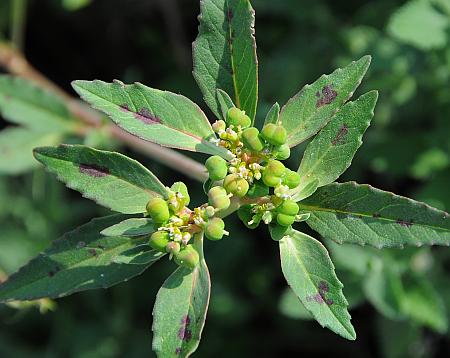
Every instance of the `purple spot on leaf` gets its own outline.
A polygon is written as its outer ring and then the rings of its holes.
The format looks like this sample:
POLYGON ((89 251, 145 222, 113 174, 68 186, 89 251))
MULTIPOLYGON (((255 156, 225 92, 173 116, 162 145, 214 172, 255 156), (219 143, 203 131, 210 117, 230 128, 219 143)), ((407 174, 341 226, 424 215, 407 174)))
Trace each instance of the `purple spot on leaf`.
POLYGON ((329 287, 327 283, 328 282, 322 281, 320 281, 318 287, 320 293, 327 293, 329 291, 329 287))
POLYGON ((135 118, 146 124, 152 125, 155 124, 160 124, 161 122, 161 120, 150 112, 147 108, 142 108, 136 113, 134 113, 135 118))
POLYGON ((334 101, 338 94, 335 90, 332 89, 332 85, 327 85, 322 88, 322 93, 321 91, 322 96, 318 98, 316 104, 316 108, 318 108, 331 103, 334 101))
POLYGON ((343 124, 340 128, 334 139, 333 138, 332 145, 334 146, 345 143, 345 137, 348 133, 348 126, 345 124, 343 124))
POLYGON ((412 226, 413 225, 413 221, 411 219, 410 221, 401 219, 397 219, 396 223, 404 227, 407 227, 408 228, 412 226))
POLYGON ((94 164, 80 164, 79 167, 79 171, 84 174, 89 175, 89 176, 98 178, 99 177, 104 177, 108 175, 109 175, 109 169, 104 167, 98 166, 94 164))
POLYGON ((232 9, 228 9, 227 12, 227 17, 228 21, 231 21, 233 17, 233 13, 232 9))
POLYGON ((332 305, 334 303, 333 299, 326 299, 326 301, 325 301, 327 305, 332 305))
POLYGON ((192 339, 192 332, 189 328, 189 326, 191 322, 189 315, 187 315, 181 319, 181 326, 178 332, 178 337, 186 342, 192 339))
POLYGON ((87 244, 83 241, 79 241, 81 242, 78 242, 76 247, 79 249, 84 248, 86 245, 87 244))
POLYGON ((123 111, 128 112, 130 111, 128 104, 125 103, 125 104, 120 105, 120 109, 123 111))
POLYGON ((379 212, 374 212, 372 215, 373 218, 377 218, 381 217, 381 214, 377 213, 379 212))
POLYGON ((183 348, 179 347, 175 349, 175 354, 177 355, 181 354, 182 350, 182 349, 183 348))
POLYGON ((88 253, 94 257, 97 257, 98 255, 97 251, 94 249, 90 249, 89 248, 88 253))

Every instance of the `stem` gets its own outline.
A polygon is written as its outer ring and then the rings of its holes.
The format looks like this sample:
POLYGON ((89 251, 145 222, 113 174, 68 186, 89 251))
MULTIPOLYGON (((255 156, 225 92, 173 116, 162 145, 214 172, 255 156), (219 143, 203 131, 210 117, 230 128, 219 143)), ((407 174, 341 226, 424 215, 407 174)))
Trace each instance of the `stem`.
POLYGON ((23 50, 24 40, 24 36, 26 21, 27 0, 11 0, 11 24, 10 29, 11 37, 11 41, 15 48, 19 50, 23 50))
POLYGON ((49 90, 58 95, 65 101, 67 106, 72 114, 86 124, 88 128, 81 128, 78 133, 84 136, 88 132, 89 127, 105 127, 112 137, 127 145, 131 148, 153 159, 162 164, 182 173, 191 178, 201 182, 207 179, 206 171, 203 165, 196 161, 174 150, 163 147, 157 144, 145 141, 129 133, 114 125, 108 124, 104 125, 102 119, 102 114, 94 110, 79 100, 74 98, 59 87, 34 68, 26 59, 21 52, 5 44, 0 44, 0 67, 4 68, 10 73, 29 80, 33 82, 40 87, 49 90))

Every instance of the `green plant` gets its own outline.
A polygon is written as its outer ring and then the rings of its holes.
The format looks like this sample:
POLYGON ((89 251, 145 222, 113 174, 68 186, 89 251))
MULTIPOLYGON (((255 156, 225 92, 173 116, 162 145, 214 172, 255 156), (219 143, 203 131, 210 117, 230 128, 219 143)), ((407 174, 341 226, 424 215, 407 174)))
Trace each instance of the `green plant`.
POLYGON ((218 156, 225 160, 228 174, 223 183, 212 181, 223 179, 223 174, 210 169, 211 180, 206 184, 210 202, 192 210, 188 209, 188 194, 182 184, 176 183, 168 189, 150 172, 138 163, 119 154, 78 146, 36 148, 35 156, 70 187, 81 191, 84 195, 121 214, 97 219, 66 235, 42 255, 31 262, 0 287, 0 300, 23 300, 44 297, 58 297, 85 289, 110 286, 138 274, 168 253, 180 266, 162 287, 156 301, 154 313, 154 349, 161 356, 186 356, 196 349, 202 330, 209 298, 209 275, 203 255, 203 232, 213 240, 226 234, 221 219, 236 210, 246 226, 254 227, 263 222, 268 225, 272 238, 280 243, 282 269, 293 291, 316 320, 348 339, 355 338, 342 289, 326 250, 320 242, 290 226, 295 221, 304 221, 323 236, 339 242, 369 244, 378 247, 398 247, 409 244, 449 244, 448 214, 398 196, 354 183, 333 183, 348 167, 370 122, 377 97, 377 92, 369 92, 353 102, 346 103, 359 84, 371 60, 365 57, 307 86, 281 109, 276 103, 269 112, 261 132, 234 108, 240 108, 253 123, 257 101, 257 67, 253 33, 253 13, 248 1, 203 1, 200 33, 194 47, 194 74, 209 106, 219 121, 211 127, 199 107, 182 96, 151 89, 140 84, 127 86, 119 82, 113 83, 77 81, 73 86, 83 98, 110 116, 120 126, 136 136, 164 145, 218 156), (292 147, 315 135, 306 150, 296 176, 279 161, 287 158, 285 145, 292 147), (230 111, 237 113, 239 118, 228 119, 230 111))

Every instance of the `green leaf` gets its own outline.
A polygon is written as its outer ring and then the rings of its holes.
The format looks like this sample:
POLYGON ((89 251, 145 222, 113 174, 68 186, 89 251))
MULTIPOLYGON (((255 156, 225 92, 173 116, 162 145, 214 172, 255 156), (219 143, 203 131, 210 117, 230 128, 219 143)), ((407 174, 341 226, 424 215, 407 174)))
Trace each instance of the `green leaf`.
POLYGON ((253 120, 255 116, 258 96, 258 74, 256 50, 256 45, 254 35, 254 13, 249 0, 201 0, 201 9, 199 33, 193 45, 194 76, 203 94, 205 101, 219 119, 221 112, 219 103, 216 93, 216 89, 221 89, 230 94, 235 104, 241 109, 253 120))
POLYGON ((374 188, 369 185, 363 185, 352 182, 346 183, 333 183, 318 189, 314 195, 299 203, 301 211, 311 212, 311 216, 306 222, 313 229, 325 237, 340 243, 368 244, 378 248, 387 247, 402 247, 406 245, 450 245, 450 215, 420 202, 374 188))
POLYGON ((290 288, 286 288, 282 294, 279 303, 279 308, 282 314, 290 318, 295 319, 308 320, 312 320, 313 318, 309 312, 290 288))
POLYGON ((200 264, 193 270, 180 267, 166 280, 157 295, 153 312, 153 325, 152 329, 154 334, 153 343, 153 349, 156 353, 158 357, 188 357, 195 351, 199 344, 206 317, 210 294, 210 279, 208 270, 203 255, 201 237, 196 237, 196 241, 195 245, 200 254, 200 264))
POLYGON ((446 30, 450 23, 449 18, 435 9, 428 0, 414 0, 408 2, 397 10, 390 19, 388 26, 388 31, 394 38, 423 50, 427 50, 441 48, 445 47, 448 42, 448 37, 446 30))
POLYGON ((84 197, 91 199, 99 204, 116 211, 129 214, 146 212, 146 205, 150 199, 156 196, 167 196, 167 190, 161 182, 147 169, 138 162, 118 153, 102 151, 79 145, 61 145, 57 147, 43 147, 35 149, 34 154, 37 160, 44 164, 49 171, 53 173, 70 188, 80 191, 84 197))
POLYGON ((149 218, 130 218, 132 219, 127 219, 121 222, 111 226, 103 230, 101 234, 105 236, 138 236, 151 234, 155 231, 153 221, 149 218))
POLYGON ((0 112, 4 118, 11 122, 23 125, 39 132, 66 132, 74 129, 76 123, 62 99, 53 93, 46 91, 27 80, 17 77, 4 75, 0 77, 0 112))
POLYGON ((136 246, 117 255, 111 260, 115 263, 122 264, 144 265, 151 263, 165 254, 162 253, 156 250, 152 250, 152 248, 147 244, 142 244, 136 246))
POLYGON ((323 75, 311 85, 307 85, 286 103, 281 110, 279 120, 286 129, 288 134, 287 143, 292 147, 302 142, 317 133, 333 116, 340 108, 351 96, 360 83, 369 66, 371 60, 370 56, 365 56, 355 62, 353 62, 344 68, 335 70, 331 75, 323 75))
POLYGON ((342 292, 343 285, 338 279, 335 273, 333 264, 326 249, 320 242, 309 236, 303 233, 294 230, 280 240, 280 251, 282 271, 289 285, 305 307, 322 326, 326 326, 336 333, 347 339, 353 340, 357 337, 354 329, 350 322, 350 316, 347 310, 348 304, 342 292))
POLYGON ((279 104, 276 102, 270 109, 266 116, 264 123, 264 125, 269 124, 267 123, 272 123, 276 124, 277 123, 279 118, 280 108, 279 104))
POLYGON ((59 143, 62 139, 60 134, 54 133, 38 133, 30 129, 18 127, 10 127, 0 131, 0 174, 17 175, 25 172, 37 166, 37 163, 33 156, 33 150, 36 146, 53 145, 59 143))
POLYGON ((119 236, 113 237, 104 237, 99 232, 126 217, 122 215, 113 215, 96 219, 64 235, 59 239, 53 242, 52 247, 42 253, 23 267, 16 273, 10 276, 8 280, 0 285, 0 301, 5 302, 13 300, 31 300, 46 297, 57 298, 88 289, 106 288, 127 280, 141 273, 163 255, 154 255, 154 260, 143 265, 131 265, 117 264, 112 261, 115 256, 140 244, 146 240, 119 236))
POLYGON ((184 96, 166 91, 162 91, 145 86, 139 83, 126 85, 119 81, 111 83, 96 80, 94 81, 76 81, 72 83, 73 87, 81 97, 95 108, 104 112, 120 127, 130 133, 142 139, 165 146, 186 150, 221 155, 227 158, 227 151, 217 146, 208 140, 216 137, 205 115, 197 105, 184 96))
POLYGON ((227 111, 231 108, 235 107, 235 106, 232 100, 228 94, 224 91, 220 89, 217 89, 217 97, 219 104, 222 116, 221 118, 226 121, 226 117, 227 111))
POLYGON ((345 104, 342 108, 335 116, 314 138, 308 145, 306 149, 298 171, 301 177, 301 184, 296 188, 292 192, 293 199, 296 200, 296 194, 301 192, 311 183, 318 179, 318 187, 324 186, 333 182, 349 167, 356 152, 362 143, 362 137, 364 133, 369 126, 374 113, 373 112, 378 96, 377 91, 373 91, 361 96, 356 101, 345 104))

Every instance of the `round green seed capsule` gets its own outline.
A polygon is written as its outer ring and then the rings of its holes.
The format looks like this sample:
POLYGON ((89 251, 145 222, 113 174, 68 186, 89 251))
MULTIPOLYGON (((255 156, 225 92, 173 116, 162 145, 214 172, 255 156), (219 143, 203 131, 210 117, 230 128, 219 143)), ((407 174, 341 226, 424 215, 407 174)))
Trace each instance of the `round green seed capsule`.
POLYGON ((285 144, 285 143, 287 139, 287 133, 285 129, 285 128, 280 125, 277 125, 273 123, 267 123, 263 128, 261 132, 261 136, 268 142, 271 144, 278 146, 285 144))
POLYGON ((224 188, 219 186, 214 186, 216 187, 211 188, 208 193, 209 203, 210 205, 219 210, 223 210, 228 208, 230 205, 230 199, 228 196, 228 194, 224 188))
POLYGON ((290 149, 288 145, 287 144, 283 144, 283 145, 275 147, 273 151, 274 156, 278 159, 280 160, 284 160, 289 158, 290 156, 290 149))
POLYGON ((168 232, 164 231, 156 231, 151 235, 149 240, 149 244, 152 248, 161 252, 166 252, 166 248, 169 243, 169 236, 168 232))
POLYGON ((230 174, 225 177, 223 184, 223 186, 227 192, 237 196, 240 197, 244 197, 247 193, 249 189, 249 183, 244 179, 235 174, 230 174))
POLYGON ((257 152, 261 151, 264 147, 264 145, 259 136, 259 131, 256 127, 251 127, 246 129, 242 132, 242 134, 241 138, 243 142, 245 147, 249 148, 249 149, 257 152))
POLYGON ((235 107, 231 107, 227 112, 226 117, 226 121, 228 125, 232 125, 236 127, 241 126, 242 128, 246 128, 250 126, 251 124, 251 119, 245 113, 245 112, 235 107))
POLYGON ((262 179, 265 185, 269 186, 270 187, 274 187, 280 184, 283 175, 286 169, 284 165, 280 161, 276 160, 271 160, 267 165, 264 170, 262 175, 262 179))
POLYGON ((181 247, 179 243, 174 241, 170 241, 166 246, 166 252, 170 254, 177 255, 180 251, 181 247))
POLYGON ((298 204, 294 201, 290 199, 283 201, 277 208, 277 212, 280 213, 287 215, 294 216, 298 214, 299 208, 298 204))
POLYGON ((171 186, 171 190, 175 192, 180 193, 182 196, 183 197, 182 202, 184 206, 188 206, 190 202, 190 198, 187 187, 184 182, 176 182, 171 186))
POLYGON ((295 221, 295 216, 279 213, 278 212, 276 219, 277 219, 277 223, 282 226, 287 226, 292 225, 295 221))
POLYGON ((205 163, 205 166, 208 171, 209 175, 209 177, 212 181, 216 181, 224 179, 227 174, 228 170, 227 162, 222 158, 219 156, 215 155, 208 158, 205 163))
POLYGON ((287 169, 282 180, 282 182, 285 186, 286 185, 291 189, 296 188, 300 183, 301 178, 299 174, 298 173, 291 170, 287 169))
POLYGON ((205 236, 210 240, 214 240, 214 241, 223 239, 224 233, 224 229, 225 225, 224 221, 221 218, 215 217, 211 219, 210 219, 207 224, 205 228, 205 236))
POLYGON ((199 261, 199 255, 198 253, 192 245, 188 245, 178 253, 174 255, 175 262, 179 265, 190 269, 193 269, 198 265, 199 261))
POLYGON ((166 222, 169 218, 170 217, 169 208, 167 202, 163 199, 159 197, 155 197, 150 200, 147 204, 146 208, 148 213, 152 219, 155 223, 162 223, 166 222))

